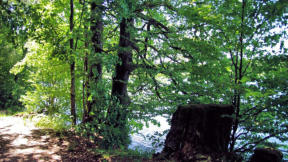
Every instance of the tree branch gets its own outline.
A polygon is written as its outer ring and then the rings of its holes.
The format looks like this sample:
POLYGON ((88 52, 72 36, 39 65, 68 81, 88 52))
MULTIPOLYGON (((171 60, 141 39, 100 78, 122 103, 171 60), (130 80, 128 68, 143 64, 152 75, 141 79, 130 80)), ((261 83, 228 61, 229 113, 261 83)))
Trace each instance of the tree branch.
POLYGON ((153 18, 147 16, 142 13, 137 13, 135 14, 144 20, 148 21, 151 25, 153 25, 157 28, 161 30, 162 29, 166 30, 164 31, 162 31, 164 35, 165 34, 169 32, 169 28, 165 25, 153 18))
POLYGON ((269 139, 270 138, 274 137, 280 134, 286 133, 287 131, 288 130, 283 130, 279 132, 276 132, 265 137, 259 140, 254 142, 250 142, 245 144, 241 147, 235 150, 235 152, 241 152, 252 151, 252 149, 256 147, 256 146, 264 141, 269 139), (249 148, 243 149, 249 145, 252 145, 253 144, 255 145, 249 148))

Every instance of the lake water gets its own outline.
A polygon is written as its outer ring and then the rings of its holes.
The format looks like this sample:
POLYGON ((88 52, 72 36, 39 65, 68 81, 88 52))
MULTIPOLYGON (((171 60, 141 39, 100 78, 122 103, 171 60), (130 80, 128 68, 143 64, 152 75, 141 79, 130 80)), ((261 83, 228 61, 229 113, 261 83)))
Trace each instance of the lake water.
MULTIPOLYGON (((158 116, 152 118, 156 120, 160 123, 160 127, 156 126, 158 125, 153 125, 150 121, 149 123, 149 127, 146 127, 144 123, 144 125, 142 130, 137 133, 130 135, 131 139, 131 143, 128 148, 131 149, 147 152, 149 152, 154 151, 159 152, 163 149, 163 145, 161 146, 153 146, 153 140, 148 138, 150 136, 156 135, 154 134, 157 133, 162 133, 166 130, 170 129, 170 126, 168 122, 166 117, 158 116)), ((159 140, 157 143, 162 142, 162 144, 165 140, 167 134, 159 138, 159 140)))

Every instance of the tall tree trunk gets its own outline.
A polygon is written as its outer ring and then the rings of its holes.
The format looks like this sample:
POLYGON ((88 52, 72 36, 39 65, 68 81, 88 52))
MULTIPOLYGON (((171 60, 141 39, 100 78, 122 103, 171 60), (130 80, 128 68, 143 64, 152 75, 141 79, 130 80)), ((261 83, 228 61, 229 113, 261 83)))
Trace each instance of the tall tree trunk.
POLYGON ((132 71, 132 51, 131 34, 131 30, 133 26, 133 19, 131 18, 123 18, 120 24, 120 37, 118 55, 119 60, 120 58, 120 63, 116 63, 115 76, 113 77, 112 90, 112 96, 116 97, 117 100, 123 105, 128 105, 130 102, 127 91, 127 86, 130 74, 132 71))
MULTIPOLYGON (((74 42, 73 38, 70 38, 70 49, 71 61, 70 65, 71 83, 70 91, 71 99, 70 97, 71 107, 72 125, 76 125, 76 118, 75 101, 75 62, 73 54, 73 46, 74 42)), ((70 0, 70 30, 71 34, 73 32, 74 24, 73 19, 74 15, 74 11, 73 0, 70 0)))
MULTIPOLYGON (((92 42, 93 51, 89 58, 89 69, 88 76, 87 97, 89 97, 92 94, 91 91, 97 91, 98 85, 97 85, 101 79, 102 75, 102 73, 101 52, 103 51, 102 35, 103 29, 103 22, 102 18, 103 14, 103 1, 95 1, 91 3, 91 27, 90 27, 92 34, 91 42, 92 42)), ((97 96, 92 96, 92 100, 88 100, 88 98, 87 99, 86 104, 87 102, 87 112, 85 112, 86 117, 85 115, 83 122, 87 122, 91 120, 91 118, 89 114, 94 108, 97 114, 97 101, 99 101, 102 99, 97 99, 97 96)))
POLYGON ((241 22, 241 28, 239 41, 240 49, 240 57, 237 51, 236 58, 236 60, 234 64, 235 72, 234 76, 235 76, 234 82, 236 86, 236 88, 234 91, 234 97, 232 103, 234 105, 235 109, 235 118, 233 123, 231 136, 230 149, 229 147, 230 152, 233 152, 236 142, 237 138, 236 132, 237 132, 239 125, 240 112, 241 98, 241 91, 239 87, 242 85, 241 81, 243 77, 243 63, 244 47, 243 43, 244 35, 244 24, 245 8, 245 4, 246 6, 245 0, 242 1, 241 22), (239 66, 238 64, 239 62, 239 66))
MULTIPOLYGON (((82 122, 85 122, 85 120, 88 116, 88 110, 87 105, 89 92, 88 87, 89 82, 88 73, 88 53, 86 50, 84 58, 84 67, 83 84, 83 111, 82 122)), ((89 47, 88 31, 88 27, 86 25, 84 26, 85 30, 85 49, 88 49, 89 47)))
POLYGON ((113 104, 109 106, 107 116, 107 120, 106 124, 111 131, 111 136, 118 139, 117 143, 112 147, 116 148, 122 146, 126 147, 129 141, 129 128, 127 125, 127 117, 128 111, 127 107, 130 102, 127 91, 127 86, 130 74, 132 71, 132 46, 131 39, 133 23, 133 18, 122 18, 120 25, 120 37, 118 53, 119 62, 116 64, 114 77, 112 79, 112 90, 111 95, 113 100, 112 101, 113 104))

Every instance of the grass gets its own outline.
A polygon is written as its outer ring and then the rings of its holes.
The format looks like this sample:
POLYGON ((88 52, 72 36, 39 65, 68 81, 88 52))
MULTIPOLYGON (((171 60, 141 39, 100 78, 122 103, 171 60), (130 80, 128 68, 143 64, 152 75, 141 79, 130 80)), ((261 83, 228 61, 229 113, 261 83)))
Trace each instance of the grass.
POLYGON ((23 111, 23 109, 19 108, 15 107, 17 108, 9 108, 1 109, 0 107, 0 116, 3 117, 11 116, 23 111))
POLYGON ((60 133, 64 131, 69 129, 71 127, 68 127, 64 118, 60 116, 56 117, 48 116, 41 114, 37 114, 25 111, 18 111, 20 110, 19 107, 16 111, 12 109, 8 108, 9 109, 1 110, 0 108, 0 117, 16 116, 21 117, 23 118, 24 124, 25 126, 28 121, 26 120, 28 120, 32 121, 35 125, 37 127, 47 129, 52 129, 56 132, 58 132, 60 133))
POLYGON ((64 119, 60 117, 56 117, 41 115, 37 115, 31 118, 31 119, 35 124, 36 127, 48 129, 52 129, 56 131, 57 132, 62 132, 70 128, 67 125, 65 119, 64 119))
POLYGON ((152 156, 153 152, 147 152, 136 150, 130 150, 132 149, 125 150, 117 149, 111 150, 113 149, 108 150, 104 149, 98 149, 93 151, 97 154, 101 154, 104 159, 129 159, 135 161, 142 161, 143 159, 147 160, 152 159, 152 156))
POLYGON ((7 117, 8 115, 7 114, 2 112, 1 110, 0 113, 0 117, 7 117))

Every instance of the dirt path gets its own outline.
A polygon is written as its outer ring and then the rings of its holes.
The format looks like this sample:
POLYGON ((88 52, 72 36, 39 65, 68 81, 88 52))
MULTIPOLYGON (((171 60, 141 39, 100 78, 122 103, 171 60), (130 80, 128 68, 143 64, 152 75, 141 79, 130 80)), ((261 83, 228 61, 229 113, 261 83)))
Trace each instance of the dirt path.
POLYGON ((30 120, 24 120, 20 117, 0 117, 0 162, 13 161, 20 162, 24 161, 30 162, 37 161, 81 161, 102 161, 100 156, 95 155, 89 150, 95 146, 89 144, 84 140, 74 135, 67 134, 61 137, 51 129, 42 129, 36 128, 30 120))
POLYGON ((0 162, 56 162, 60 161, 67 162, 98 162, 102 161, 109 162, 127 162, 142 161, 151 162, 152 160, 130 156, 131 157, 123 157, 113 156, 104 158, 102 154, 97 154, 92 150, 98 149, 97 142, 92 142, 87 139, 78 136, 71 132, 66 132, 61 135, 50 129, 42 129, 36 128, 30 120, 25 120, 20 117, 15 117, 11 116, 7 117, 0 117, 0 162))
POLYGON ((46 134, 42 131, 34 126, 29 120, 24 120, 19 117, 0 117, 0 161, 61 161, 61 156, 57 154, 60 150, 60 146, 57 143, 56 138, 51 138, 50 135, 46 134))

